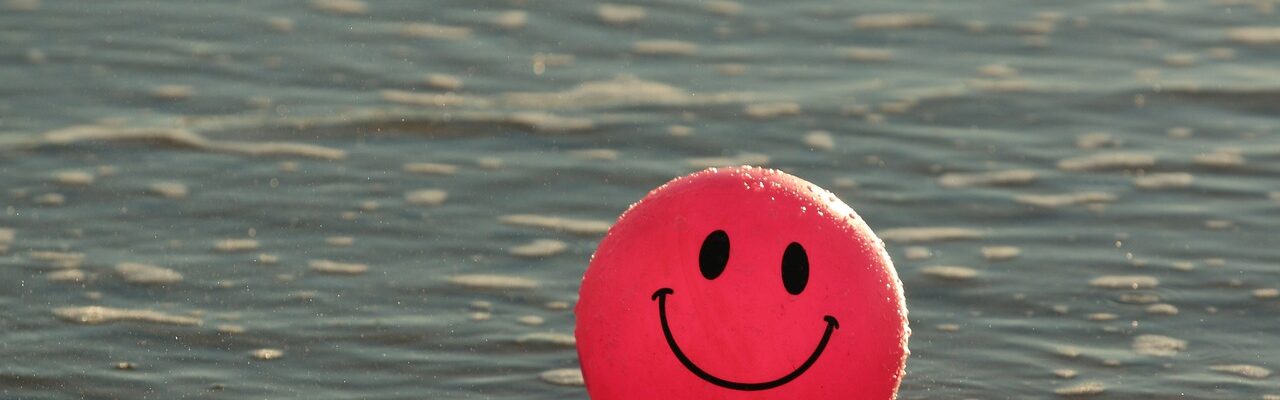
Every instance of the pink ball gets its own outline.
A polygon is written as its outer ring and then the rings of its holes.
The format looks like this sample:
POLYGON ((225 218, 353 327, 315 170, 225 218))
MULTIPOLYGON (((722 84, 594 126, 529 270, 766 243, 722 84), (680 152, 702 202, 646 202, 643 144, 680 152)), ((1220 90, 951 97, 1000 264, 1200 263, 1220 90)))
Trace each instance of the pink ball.
POLYGON ((910 332, 901 284, 881 241, 851 208, 817 185, 776 170, 742 167, 709 169, 674 180, 654 190, 622 215, 600 244, 583 279, 576 311, 578 353, 588 392, 593 399, 893 399, 903 375, 910 332))

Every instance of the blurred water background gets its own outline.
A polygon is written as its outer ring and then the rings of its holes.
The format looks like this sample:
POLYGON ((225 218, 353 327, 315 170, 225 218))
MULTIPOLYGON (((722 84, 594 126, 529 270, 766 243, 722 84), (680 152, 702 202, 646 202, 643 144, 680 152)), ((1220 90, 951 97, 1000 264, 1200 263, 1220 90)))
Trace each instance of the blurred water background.
POLYGON ((914 336, 901 398, 1279 398, 1280 289, 1280 24, 1276 0, 875 2, 678 0, 609 4, 574 1, 108 1, 0 0, 0 389, 0 397, 18 399, 123 398, 584 398, 572 339, 577 283, 603 230, 632 202, 672 177, 710 166, 748 164, 780 168, 836 192, 884 236, 905 285, 914 336))

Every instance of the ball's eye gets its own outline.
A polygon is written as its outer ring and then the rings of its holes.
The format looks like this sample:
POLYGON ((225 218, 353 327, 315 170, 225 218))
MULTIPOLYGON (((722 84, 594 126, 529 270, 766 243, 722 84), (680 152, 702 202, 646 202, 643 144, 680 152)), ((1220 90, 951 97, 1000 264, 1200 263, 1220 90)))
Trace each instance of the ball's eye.
POLYGON ((702 245, 699 256, 700 269, 703 276, 709 280, 714 279, 723 273, 728 261, 730 246, 729 238, 726 232, 722 230, 716 230, 707 236, 702 245))
POLYGON ((781 272, 784 285, 787 291, 794 295, 801 294, 807 285, 809 274, 809 262, 804 248, 799 243, 793 242, 787 246, 783 255, 781 272))

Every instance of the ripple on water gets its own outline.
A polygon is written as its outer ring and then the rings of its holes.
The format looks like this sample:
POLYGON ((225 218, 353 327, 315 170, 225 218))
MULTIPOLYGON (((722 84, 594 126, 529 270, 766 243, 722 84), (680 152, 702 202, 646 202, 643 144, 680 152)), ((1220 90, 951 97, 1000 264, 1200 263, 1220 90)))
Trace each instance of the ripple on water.
POLYGON ((255 359, 260 360, 276 360, 282 358, 284 353, 281 349, 266 348, 262 348, 260 349, 256 349, 250 352, 250 356, 255 359))
POLYGON ((516 338, 516 342, 520 344, 542 344, 569 347, 576 346, 576 339, 573 335, 550 332, 537 332, 522 335, 516 338))
POLYGON ((408 204, 418 206, 435 206, 443 204, 449 195, 446 191, 438 189, 423 189, 409 192, 405 194, 405 200, 408 204))
POLYGON ((1134 185, 1140 188, 1147 189, 1180 188, 1190 186, 1194 181, 1194 176, 1188 173, 1153 173, 1134 178, 1134 185))
POLYGON ((532 279, 514 276, 493 274, 466 274, 448 277, 448 281, 452 284, 463 287, 482 289, 535 289, 540 286, 539 282, 532 279))
POLYGON ((470 38, 472 34, 472 30, 466 27, 452 26, 421 22, 415 22, 402 25, 399 31, 400 35, 411 38, 419 38, 445 40, 462 40, 470 38))
POLYGON ((834 139, 830 133, 826 131, 809 131, 804 137, 804 143, 808 146, 816 150, 829 151, 833 150, 835 147, 835 143, 834 139))
POLYGON ((16 231, 11 228, 0 228, 0 254, 6 254, 11 246, 15 240, 16 236, 16 231))
POLYGON ((52 282, 69 283, 82 283, 87 279, 87 275, 84 271, 77 269, 63 269, 48 273, 45 275, 48 280, 52 282))
POLYGON ((552 384, 564 386, 584 386, 585 382, 580 369, 576 368, 570 368, 566 369, 556 369, 545 371, 540 374, 540 378, 544 381, 552 384))
POLYGON ((699 169, 738 166, 747 165, 760 166, 769 164, 771 160, 769 156, 764 154, 744 152, 731 157, 708 157, 690 158, 685 160, 685 164, 691 167, 699 169))
POLYGON ((509 225, 541 228, 578 234, 602 234, 608 231, 611 225, 608 221, 566 218, 551 216, 528 214, 515 214, 513 215, 506 215, 499 218, 500 222, 509 225))
POLYGON ((1085 192, 1054 194, 1026 194, 1016 195, 1014 199, 1016 203, 1038 207, 1047 208, 1057 208, 1078 205, 1100 204, 1114 202, 1117 198, 1114 194, 1103 192, 1090 191, 1092 192, 1085 192))
POLYGON ((312 8, 323 12, 340 15, 359 15, 367 13, 368 9, 367 4, 359 0, 313 0, 311 3, 312 8))
POLYGON ((233 253, 253 251, 259 249, 259 244, 257 240, 251 239, 226 239, 215 242, 214 249, 219 252, 226 253, 233 253))
POLYGON ((179 282, 183 280, 183 275, 171 269, 148 264, 126 262, 115 265, 115 272, 126 282, 138 284, 144 284, 165 285, 179 282))
POLYGON ((310 269, 319 273, 335 275, 357 275, 365 273, 369 268, 366 264, 337 262, 328 260, 311 260, 308 264, 310 269))
POLYGON ((1113 153, 1102 153, 1060 160, 1057 165, 1060 170, 1069 171, 1089 171, 1119 169, 1131 169, 1151 167, 1157 162, 1155 156, 1149 154, 1129 152, 1117 152, 1113 153))
POLYGON ((120 321, 129 322, 139 322, 174 325, 199 325, 203 322, 197 318, 141 309, 126 309, 95 306, 86 306, 84 307, 63 307, 54 309, 53 312, 57 317, 70 322, 93 325, 120 321))
POLYGON ((699 46, 694 43, 685 41, 666 39, 655 39, 651 40, 642 40, 638 41, 633 44, 633 51, 637 54, 655 56, 690 56, 694 55, 698 52, 699 46))
POLYGON ((1213 371, 1236 375, 1242 377, 1252 379, 1263 379, 1269 377, 1273 373, 1269 369, 1255 365, 1241 364, 1227 364, 1225 365, 1213 365, 1208 368, 1213 371))
POLYGON ((509 250, 510 254, 523 257, 528 257, 535 258, 552 256, 564 252, 568 247, 566 243, 562 241, 551 239, 538 239, 526 244, 514 247, 509 250))
POLYGON ((943 280, 962 281, 973 279, 978 275, 977 271, 971 268, 959 266, 949 266, 941 265, 939 266, 929 266, 921 269, 921 273, 926 276, 943 280))
POLYGON ((950 173, 944 174, 938 178, 939 185, 952 188, 961 187, 984 186, 1003 186, 1024 185, 1032 183, 1039 177, 1037 172, 1029 170, 1009 170, 1005 171, 998 171, 979 173, 950 173))
POLYGON ((981 252, 984 258, 990 261, 1000 261, 1013 259, 1018 257, 1021 252, 1020 248, 1013 246, 989 246, 981 248, 981 252))
POLYGON ((1187 348, 1187 341, 1162 335, 1146 334, 1135 337, 1131 345, 1132 350, 1137 354, 1162 357, 1170 357, 1176 355, 1187 348))
POLYGON ((87 172, 74 170, 72 171, 61 171, 54 174, 54 181, 60 185, 74 187, 82 187, 91 185, 95 180, 95 176, 87 172))
POLYGON ((886 13, 884 14, 867 14, 858 16, 850 19, 850 24, 854 27, 860 29, 904 29, 930 26, 934 23, 935 17, 929 14, 911 13, 886 13))
POLYGON ((1071 397, 1090 396, 1099 395, 1105 392, 1106 388, 1101 382, 1090 381, 1058 388, 1054 390, 1054 393, 1062 396, 1071 397))
POLYGON ((972 239, 977 239, 984 236, 982 231, 974 229, 958 227, 919 227, 915 228, 896 228, 884 230, 879 233, 880 238, 888 242, 910 243, 951 240, 972 239))
POLYGON ((1280 44, 1280 26, 1269 27, 1259 26, 1245 27, 1232 28, 1227 31, 1226 35, 1230 40, 1241 43, 1253 45, 1271 45, 1280 44))
POLYGON ((641 20, 646 16, 646 12, 644 8, 639 6, 610 4, 600 4, 597 8, 597 16, 603 22, 614 25, 622 25, 634 23, 641 20))
POLYGON ((422 163, 408 163, 403 166, 403 170, 410 173, 436 175, 451 175, 457 172, 458 167, 450 164, 432 163, 420 162, 422 163))
POLYGON ((1143 275, 1110 275, 1093 278, 1089 283, 1092 286, 1107 289, 1149 289, 1154 288, 1159 285, 1159 281, 1156 277, 1143 275))
POLYGON ((151 184, 148 188, 148 193, 157 196, 173 200, 184 199, 189 196, 189 189, 185 184, 178 182, 158 182, 151 184))
POLYGON ((746 105, 743 112, 747 116, 758 119, 766 119, 787 116, 792 116, 799 115, 802 111, 799 103, 793 102, 772 102, 770 103, 759 103, 746 105))

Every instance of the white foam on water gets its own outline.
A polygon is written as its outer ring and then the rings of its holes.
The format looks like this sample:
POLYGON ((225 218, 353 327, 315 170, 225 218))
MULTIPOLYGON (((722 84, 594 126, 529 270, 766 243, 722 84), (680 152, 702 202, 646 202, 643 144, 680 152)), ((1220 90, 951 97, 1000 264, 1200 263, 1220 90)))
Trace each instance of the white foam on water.
POLYGON ((457 172, 459 168, 456 165, 437 163, 418 162, 405 164, 402 168, 403 171, 411 173, 441 175, 451 175, 457 172))

